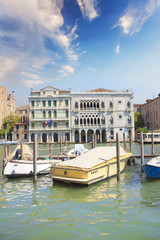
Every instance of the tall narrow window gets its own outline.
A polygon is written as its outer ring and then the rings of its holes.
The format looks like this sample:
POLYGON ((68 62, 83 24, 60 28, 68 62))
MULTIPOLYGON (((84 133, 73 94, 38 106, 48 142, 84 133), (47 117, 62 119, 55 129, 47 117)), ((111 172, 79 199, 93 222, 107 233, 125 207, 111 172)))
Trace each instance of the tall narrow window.
POLYGON ((47 112, 43 111, 43 118, 46 118, 46 113, 47 112))
POLYGON ((43 108, 44 107, 46 106, 46 101, 42 101, 43 108))
POLYGON ((51 111, 49 111, 48 114, 48 118, 51 118, 51 111))
POLYGON ((65 100, 65 106, 68 106, 68 100, 65 100))
POLYGON ((51 100, 48 100, 48 105, 50 108, 51 104, 51 100))

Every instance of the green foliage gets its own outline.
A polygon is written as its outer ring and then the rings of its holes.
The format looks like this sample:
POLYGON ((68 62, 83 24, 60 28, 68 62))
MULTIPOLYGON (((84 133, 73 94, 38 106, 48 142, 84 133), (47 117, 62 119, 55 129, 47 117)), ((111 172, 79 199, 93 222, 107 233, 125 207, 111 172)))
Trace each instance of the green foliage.
POLYGON ((11 115, 8 116, 4 118, 3 125, 5 131, 9 134, 11 134, 13 130, 14 124, 21 121, 21 118, 19 116, 11 114, 11 115))
POLYGON ((4 129, 0 129, 0 137, 2 140, 5 136, 5 130, 4 129))
POLYGON ((135 112, 137 113, 134 113, 135 126, 135 130, 137 130, 139 128, 144 128, 145 124, 144 123, 144 119, 143 119, 141 114, 139 112, 135 112))
POLYGON ((148 133, 150 131, 148 129, 144 128, 139 128, 135 131, 138 133, 143 132, 144 133, 148 133))

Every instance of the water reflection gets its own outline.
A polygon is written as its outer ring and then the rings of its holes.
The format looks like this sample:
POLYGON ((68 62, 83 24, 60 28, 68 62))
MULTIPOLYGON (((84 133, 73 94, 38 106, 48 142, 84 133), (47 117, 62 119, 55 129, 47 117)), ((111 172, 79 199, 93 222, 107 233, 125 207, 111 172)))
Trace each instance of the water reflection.
POLYGON ((143 174, 142 178, 142 182, 140 191, 142 198, 141 204, 144 206, 149 207, 159 207, 160 205, 160 191, 158 190, 160 187, 160 179, 152 179, 148 178, 143 174))

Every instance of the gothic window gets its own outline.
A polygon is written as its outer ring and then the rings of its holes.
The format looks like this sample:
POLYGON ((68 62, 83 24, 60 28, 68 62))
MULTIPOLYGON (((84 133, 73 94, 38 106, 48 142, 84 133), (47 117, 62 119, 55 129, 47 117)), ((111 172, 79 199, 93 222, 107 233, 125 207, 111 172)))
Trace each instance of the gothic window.
POLYGON ((78 102, 75 102, 75 108, 78 108, 78 102))
POLYGON ((131 104, 130 106, 130 102, 127 102, 127 107, 130 108, 131 104))
POLYGON ((111 117, 110 120, 110 124, 113 124, 113 117, 111 117))
POLYGON ((105 106, 104 102, 102 102, 101 105, 102 108, 106 107, 105 106))
POLYGON ((110 102, 109 106, 111 107, 109 108, 113 108, 113 102, 110 102))

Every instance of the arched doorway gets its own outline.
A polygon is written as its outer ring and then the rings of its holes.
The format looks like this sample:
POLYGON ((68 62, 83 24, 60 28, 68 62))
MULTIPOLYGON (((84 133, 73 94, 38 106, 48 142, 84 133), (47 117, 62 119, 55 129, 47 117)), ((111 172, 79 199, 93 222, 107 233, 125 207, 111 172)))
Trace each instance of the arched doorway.
POLYGON ((94 133, 93 130, 89 129, 91 130, 88 130, 87 135, 87 142, 92 142, 92 134, 94 133))
POLYGON ((32 133, 31 136, 31 142, 35 141, 34 140, 34 133, 32 133))
POLYGON ((58 142, 58 134, 56 133, 55 132, 53 136, 54 142, 58 142))
POLYGON ((46 133, 43 133, 42 136, 42 142, 47 142, 47 137, 46 133))
POLYGON ((79 131, 77 129, 75 132, 75 141, 76 143, 79 142, 79 131))
POLYGON ((102 142, 106 142, 107 141, 106 136, 106 130, 104 128, 102 131, 102 142))
POLYGON ((65 137, 67 141, 70 141, 70 137, 69 133, 65 133, 65 137))
POLYGON ((85 130, 82 130, 81 133, 81 142, 85 142, 86 141, 85 130))
POLYGON ((96 132, 96 136, 97 142, 100 142, 100 132, 97 128, 96 132))

